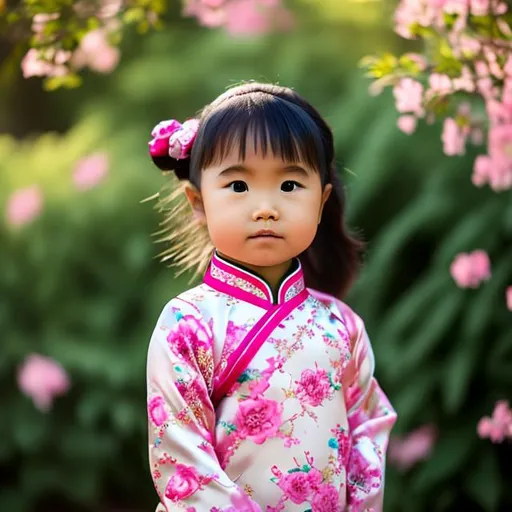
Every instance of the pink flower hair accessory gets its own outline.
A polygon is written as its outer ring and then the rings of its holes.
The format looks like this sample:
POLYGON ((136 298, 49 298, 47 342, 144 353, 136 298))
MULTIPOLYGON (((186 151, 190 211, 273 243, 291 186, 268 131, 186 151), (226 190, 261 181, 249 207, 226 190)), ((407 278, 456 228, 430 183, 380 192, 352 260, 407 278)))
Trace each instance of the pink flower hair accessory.
POLYGON ((189 119, 182 124, 176 120, 169 120, 163 121, 156 125, 151 134, 153 138, 148 144, 151 157, 158 157, 169 156, 177 160, 180 160, 188 158, 198 130, 199 120, 195 119, 189 119))

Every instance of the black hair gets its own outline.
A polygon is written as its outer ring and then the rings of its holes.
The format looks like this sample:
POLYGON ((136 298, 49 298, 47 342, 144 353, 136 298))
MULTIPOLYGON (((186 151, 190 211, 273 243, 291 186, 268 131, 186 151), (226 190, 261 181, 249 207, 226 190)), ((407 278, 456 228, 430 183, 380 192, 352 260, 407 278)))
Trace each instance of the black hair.
MULTIPOLYGON (((224 159, 233 147, 238 146, 241 160, 245 158, 247 143, 252 135, 255 149, 264 156, 270 151, 275 156, 292 163, 302 161, 318 172, 323 186, 330 183, 333 189, 323 209, 322 218, 312 245, 299 256, 303 267, 307 286, 341 298, 348 292, 358 273, 363 242, 350 234, 344 222, 345 204, 344 189, 336 168, 333 134, 325 120, 313 106, 292 89, 276 85, 251 82, 231 88, 203 109, 200 115, 198 132, 192 148, 190 158, 183 160, 175 160, 169 157, 152 158, 154 162, 161 170, 173 170, 179 180, 187 180, 200 190, 201 184, 201 170, 224 159)), ((193 253, 204 258, 208 251, 196 247, 193 253)), ((190 265, 194 259, 190 255, 181 260, 190 265)))

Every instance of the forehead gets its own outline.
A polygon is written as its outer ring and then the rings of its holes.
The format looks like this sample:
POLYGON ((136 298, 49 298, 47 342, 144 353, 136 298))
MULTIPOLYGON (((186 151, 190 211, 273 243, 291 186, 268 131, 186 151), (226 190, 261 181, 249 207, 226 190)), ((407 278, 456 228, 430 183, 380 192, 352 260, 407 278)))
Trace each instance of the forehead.
POLYGON ((240 142, 232 144, 223 153, 218 155, 212 163, 212 166, 223 166, 227 164, 256 162, 260 163, 264 162, 280 164, 301 163, 301 158, 300 154, 292 155, 276 154, 271 146, 264 148, 254 140, 254 136, 248 135, 243 148, 240 142))
POLYGON ((297 141, 293 140, 291 137, 287 139, 286 144, 279 144, 280 141, 272 140, 270 134, 251 129, 244 134, 236 133, 232 133, 228 140, 221 140, 215 146, 207 159, 203 168, 231 165, 237 163, 261 162, 280 164, 300 164, 316 167, 312 162, 307 161, 312 159, 304 158, 304 152, 297 141))

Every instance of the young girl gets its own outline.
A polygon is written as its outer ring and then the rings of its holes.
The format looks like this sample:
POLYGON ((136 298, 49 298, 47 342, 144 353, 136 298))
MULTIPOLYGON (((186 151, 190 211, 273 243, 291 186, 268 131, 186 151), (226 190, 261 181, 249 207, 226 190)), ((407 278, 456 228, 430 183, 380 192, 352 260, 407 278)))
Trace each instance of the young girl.
POLYGON ((174 171, 195 220, 171 233, 173 259, 188 268, 206 268, 201 284, 170 300, 164 307, 150 340, 147 369, 150 466, 160 500, 159 511, 214 512, 299 512, 382 511, 386 447, 396 414, 374 377, 374 355, 362 320, 341 300, 355 278, 361 245, 347 233, 343 223, 344 197, 336 172, 332 132, 317 111, 292 89, 267 84, 249 83, 230 89, 205 108, 199 118, 180 123, 174 120, 159 123, 153 132, 149 151, 158 168, 174 171), (193 245, 185 243, 186 230, 193 232, 193 245))

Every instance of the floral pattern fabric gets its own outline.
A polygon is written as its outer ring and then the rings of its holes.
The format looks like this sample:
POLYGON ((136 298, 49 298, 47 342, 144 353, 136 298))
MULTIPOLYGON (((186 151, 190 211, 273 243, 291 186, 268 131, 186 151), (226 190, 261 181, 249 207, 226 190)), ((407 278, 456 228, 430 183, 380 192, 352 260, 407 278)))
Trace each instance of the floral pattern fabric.
POLYGON ((215 410, 211 398, 217 376, 226 366, 229 355, 237 348, 251 328, 274 303, 285 302, 305 289, 301 266, 283 281, 275 297, 265 282, 247 271, 237 268, 215 255, 203 283, 169 301, 160 314, 149 344, 147 367, 150 466, 155 487, 160 499, 157 512, 349 512, 382 511, 385 457, 389 435, 396 420, 396 413, 375 379, 373 351, 361 318, 343 302, 310 289, 306 299, 273 329, 258 352, 215 410), (248 283, 241 291, 235 283, 248 283))

